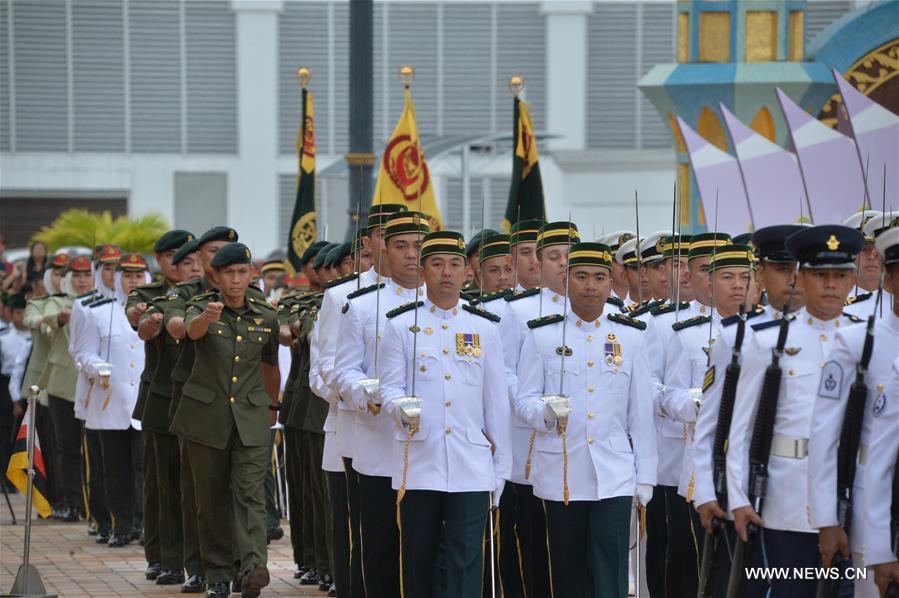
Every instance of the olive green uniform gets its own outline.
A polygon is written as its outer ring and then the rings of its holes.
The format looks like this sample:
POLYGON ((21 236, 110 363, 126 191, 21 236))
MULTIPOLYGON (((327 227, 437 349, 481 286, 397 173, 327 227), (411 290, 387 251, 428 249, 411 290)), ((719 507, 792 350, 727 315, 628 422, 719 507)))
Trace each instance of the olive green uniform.
MULTIPOLYGON (((220 533, 224 523, 233 517, 233 534, 244 575, 267 561, 264 490, 263 485, 270 462, 270 430, 268 416, 271 400, 264 387, 259 367, 263 363, 278 366, 278 320, 276 311, 263 300, 257 300, 248 292, 245 305, 240 308, 225 307, 219 320, 209 325, 206 335, 195 341, 196 353, 192 371, 182 390, 183 395, 172 422, 171 430, 184 437, 192 463, 204 466, 192 468, 196 495, 199 538, 207 579, 211 583, 231 580, 233 555, 230 535, 220 533), (233 495, 233 505, 227 498, 233 495)), ((213 291, 194 298, 188 305, 185 317, 185 327, 202 314, 207 302, 222 301, 219 293, 213 291)))

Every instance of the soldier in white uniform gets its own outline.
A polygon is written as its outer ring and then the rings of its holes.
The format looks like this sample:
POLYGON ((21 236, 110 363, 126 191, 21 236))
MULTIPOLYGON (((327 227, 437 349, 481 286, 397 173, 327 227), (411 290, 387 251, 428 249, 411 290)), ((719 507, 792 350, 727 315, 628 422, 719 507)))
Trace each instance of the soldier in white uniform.
POLYGON ((504 372, 503 352, 494 314, 465 304, 459 297, 465 273, 465 245, 461 235, 447 230, 428 234, 421 245, 421 274, 427 288, 426 299, 391 311, 384 335, 380 390, 384 412, 396 421, 392 486, 398 490, 403 595, 410 598, 429 597, 437 595, 476 597, 482 595, 483 543, 489 505, 497 505, 511 470, 509 430, 510 410, 504 372), (420 417, 403 408, 402 397, 421 397, 420 417), (447 573, 438 576, 438 552, 442 549, 447 573))
POLYGON ((664 240, 669 235, 664 231, 657 231, 644 238, 638 246, 641 253, 641 276, 646 278, 653 299, 643 309, 645 313, 654 308, 664 305, 669 298, 670 293, 669 278, 669 270, 663 256, 664 240))
POLYGON ((540 286, 540 265, 536 249, 536 239, 539 229, 544 223, 540 220, 524 220, 514 224, 511 228, 510 243, 513 264, 515 271, 513 286, 513 290, 517 292, 526 290, 540 286))
POLYGON ((627 594, 628 545, 630 510, 635 493, 643 506, 651 499, 657 460, 648 378, 640 373, 648 368, 644 340, 645 324, 619 313, 616 307, 606 302, 611 288, 611 254, 608 246, 597 243, 581 243, 571 246, 569 257, 570 278, 568 287, 571 306, 562 313, 531 320, 522 353, 518 385, 515 413, 537 431, 533 471, 534 495, 544 500, 553 594, 559 596, 622 596, 627 594), (560 419, 544 398, 548 395, 563 395, 571 414, 560 419))
MULTIPOLYGON (((847 299, 845 311, 864 318, 871 312, 876 292, 879 287, 882 265, 882 258, 874 244, 874 233, 865 234, 865 245, 857 259, 857 269, 858 281, 847 299)), ((871 220, 883 216, 882 212, 875 210, 860 210, 843 221, 843 226, 857 229, 864 234, 866 226, 871 220)))
MULTIPOLYGON (((755 420, 764 378, 778 340, 781 322, 775 321, 753 326, 754 332, 744 355, 727 450, 728 507, 733 514, 736 531, 745 542, 749 523, 761 528, 754 562, 759 567, 815 567, 820 563, 815 530, 812 526, 808 497, 808 448, 812 416, 822 364, 833 345, 836 333, 859 319, 842 313, 843 302, 855 283, 855 259, 864 242, 861 233, 848 227, 825 225, 807 228, 792 235, 786 241, 787 249, 800 265, 797 283, 804 290, 806 305, 791 318, 780 364, 783 374, 779 389, 767 471, 768 475, 762 513, 757 513, 751 501, 749 457, 755 420)), ((742 583, 751 596, 770 592, 770 596, 813 596, 816 588, 816 580, 793 578, 766 581, 755 580, 742 583)))
POLYGON ((624 311, 630 312, 641 307, 652 298, 647 279, 641 275, 641 270, 639 266, 640 260, 637 254, 637 248, 639 240, 635 237, 621 244, 615 255, 615 259, 624 269, 627 278, 629 291, 627 297, 622 298, 624 302, 624 311))
MULTIPOLYGON (((717 563, 712 587, 716 596, 723 595, 730 569, 730 552, 726 545, 733 545, 736 535, 731 521, 727 520, 726 505, 718 502, 718 490, 722 491, 722 499, 726 499, 726 479, 721 480, 721 484, 717 490, 713 470, 714 442, 719 422, 723 385, 728 365, 732 360, 740 319, 738 315, 722 318, 720 330, 713 340, 709 360, 710 365, 703 378, 701 406, 694 429, 692 457, 694 474, 693 501, 705 532, 712 532, 713 518, 726 521, 726 542, 719 543, 720 551, 715 557, 717 563)), ((792 284, 795 275, 795 261, 786 250, 785 241, 788 236, 802 229, 800 225, 780 225, 759 229, 753 236, 752 241, 757 253, 757 279, 768 295, 769 305, 765 307, 748 305, 744 315, 743 338, 740 348, 740 359, 752 333, 752 327, 747 323, 758 324, 776 319, 789 301, 791 310, 797 310, 805 304, 801 291, 792 284)), ((724 433, 725 442, 730 426, 724 433)))
POLYGON ((149 282, 146 260, 137 253, 121 256, 115 275, 116 296, 91 304, 89 315, 81 331, 82 341, 78 343, 77 360, 81 362, 93 386, 90 403, 86 407, 86 429, 97 430, 102 449, 106 495, 113 520, 113 529, 108 545, 112 547, 123 546, 130 542, 130 534, 138 515, 141 496, 136 495, 136 479, 142 480, 143 449, 139 423, 131 418, 137 398, 144 359, 144 346, 127 320, 124 309, 128 294, 137 286, 149 282))
MULTIPOLYGON (((870 452, 871 421, 885 409, 886 389, 892 375, 891 366, 898 356, 899 319, 893 309, 887 308, 875 322, 873 333, 873 349, 863 381, 868 390, 860 431, 860 441, 852 493, 852 510, 848 537, 838 516, 838 451, 850 387, 856 381, 856 368, 861 360, 868 326, 857 325, 838 332, 832 349, 823 368, 814 409, 809 446, 809 500, 813 527, 819 528, 819 545, 824 565, 829 566, 837 549, 847 560, 851 555, 853 567, 865 567, 864 505, 866 496, 866 466, 870 452)), ((899 229, 890 229, 877 238, 877 252, 885 256, 892 246, 899 246, 899 229)), ((894 295, 899 288, 899 278, 888 273, 899 270, 889 265, 899 262, 894 256, 893 261, 885 260, 884 291, 894 295)), ((855 579, 855 593, 859 596, 876 595, 873 574, 866 579, 855 579)))
POLYGON ((379 379, 382 359, 377 348, 386 324, 386 312, 416 300, 424 294, 418 270, 418 257, 423 236, 430 231, 426 216, 417 212, 395 212, 387 218, 383 237, 385 246, 375 261, 376 268, 382 260, 393 276, 348 294, 340 324, 341 347, 334 362, 340 396, 356 409, 356 450, 352 465, 359 479, 362 567, 367 598, 389 598, 400 595, 399 561, 399 535, 396 523, 396 493, 391 486, 395 424, 393 420, 381 413, 377 393, 370 395, 359 382, 364 379, 379 379))
MULTIPOLYGON (((612 289, 609 297, 620 301, 619 307, 623 307, 625 301, 628 297, 629 291, 627 276, 624 266, 613 258, 611 267, 612 285, 612 289)), ((622 230, 613 233, 607 234, 599 238, 598 242, 605 244, 609 247, 612 254, 614 256, 622 244, 634 238, 633 232, 622 230)))

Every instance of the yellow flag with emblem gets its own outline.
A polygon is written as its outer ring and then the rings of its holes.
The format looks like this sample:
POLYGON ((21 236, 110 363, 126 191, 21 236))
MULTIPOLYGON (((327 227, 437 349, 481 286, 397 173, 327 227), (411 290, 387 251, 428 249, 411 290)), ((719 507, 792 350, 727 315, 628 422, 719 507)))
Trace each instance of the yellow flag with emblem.
POLYGON ((317 241, 316 217, 314 197, 316 160, 315 159, 314 114, 312 93, 303 87, 302 92, 302 113, 296 139, 296 147, 299 165, 297 180, 296 196, 287 245, 288 250, 287 265, 296 272, 300 270, 300 258, 309 246, 317 241))
POLYGON ((416 123, 414 105, 408 85, 405 90, 405 102, 403 112, 384 150, 381 162, 372 204, 391 203, 405 204, 409 210, 419 210, 427 215, 432 230, 442 230, 442 220, 439 213, 433 187, 433 183, 421 145, 416 123))

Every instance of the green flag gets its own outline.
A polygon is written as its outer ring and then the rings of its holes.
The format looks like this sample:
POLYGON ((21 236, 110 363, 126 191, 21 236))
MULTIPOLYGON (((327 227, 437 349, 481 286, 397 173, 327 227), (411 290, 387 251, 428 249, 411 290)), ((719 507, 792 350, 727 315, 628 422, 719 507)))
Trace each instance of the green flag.
POLYGON ((317 240, 316 217, 314 198, 315 178, 315 159, 314 114, 312 94, 304 88, 302 92, 302 114, 296 140, 296 147, 299 165, 295 201, 288 241, 288 264, 295 272, 300 270, 299 260, 307 248, 317 240))
POLYGON ((528 105, 516 96, 514 100, 514 142, 513 169, 509 197, 502 227, 505 233, 510 231, 512 223, 522 220, 545 220, 545 210, 543 190, 538 160, 537 146, 528 105))

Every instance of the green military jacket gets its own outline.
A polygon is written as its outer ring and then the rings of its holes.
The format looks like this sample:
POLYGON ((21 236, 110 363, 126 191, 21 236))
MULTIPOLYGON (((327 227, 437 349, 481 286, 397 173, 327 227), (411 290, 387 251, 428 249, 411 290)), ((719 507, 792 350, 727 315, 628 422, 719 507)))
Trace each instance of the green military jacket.
MULTIPOLYGON (((172 422, 171 431, 201 444, 220 449, 225 448, 235 426, 243 446, 266 446, 270 441, 270 429, 268 415, 271 400, 264 387, 260 369, 262 363, 278 366, 278 319, 276 310, 263 300, 257 299, 248 291, 244 307, 236 309, 225 306, 219 321, 210 324, 206 334, 194 342, 195 356, 192 370, 182 389, 183 398, 179 404, 172 422)), ((210 291, 188 302, 185 318, 186 327, 204 311, 207 302, 223 300, 218 292, 210 291)))
MULTIPOLYGON (((288 416, 293 405, 295 396, 294 387, 299 370, 298 343, 294 340, 291 344, 290 348, 291 352, 291 364, 287 379, 283 385, 281 410, 278 419, 282 425, 287 425, 288 416)), ((278 304, 278 317, 280 326, 289 326, 289 317, 290 311, 293 305, 301 301, 305 293, 294 293, 281 297, 278 304)))
POLYGON ((45 309, 49 299, 46 295, 29 299, 26 305, 24 317, 24 324, 32 331, 32 350, 24 376, 21 392, 22 397, 28 397, 28 388, 38 382, 46 364, 51 344, 51 336, 44 333, 45 327, 42 322, 45 309))
POLYGON ((294 322, 299 322, 300 334, 297 338, 298 349, 297 354, 299 361, 299 371, 294 385, 295 399, 287 419, 288 426, 300 428, 304 431, 323 435, 323 426, 328 414, 328 404, 320 398, 314 396, 309 384, 310 362, 310 351, 309 338, 323 298, 323 293, 317 293, 307 297, 305 301, 292 307, 289 320, 291 327, 294 322))
MULTIPOLYGON (((132 417, 142 422, 144 413, 150 381, 159 358, 158 349, 155 340, 145 341, 144 346, 145 362, 140 379, 141 383, 132 417)), ((139 286, 130 293, 127 299, 125 309, 126 311, 141 303, 151 304, 153 298, 165 293, 168 286, 164 281, 153 281, 153 282, 139 286)))
POLYGON ((72 309, 74 299, 64 294, 57 294, 48 298, 43 314, 42 323, 51 330, 50 337, 50 347, 48 352, 45 366, 37 384, 47 390, 48 394, 69 401, 74 401, 78 371, 68 349, 69 345, 69 325, 59 326, 58 316, 63 309, 72 309))

